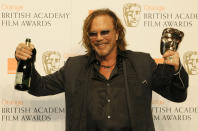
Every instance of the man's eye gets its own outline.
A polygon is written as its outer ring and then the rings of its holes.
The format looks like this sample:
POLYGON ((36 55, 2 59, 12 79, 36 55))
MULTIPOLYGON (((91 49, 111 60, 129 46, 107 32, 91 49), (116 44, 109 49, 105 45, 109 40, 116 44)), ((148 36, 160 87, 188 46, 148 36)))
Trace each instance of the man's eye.
POLYGON ((97 36, 97 32, 89 32, 89 35, 90 37, 97 36))
POLYGON ((101 35, 105 35, 109 34, 110 31, 108 30, 103 30, 105 31, 101 31, 101 35))

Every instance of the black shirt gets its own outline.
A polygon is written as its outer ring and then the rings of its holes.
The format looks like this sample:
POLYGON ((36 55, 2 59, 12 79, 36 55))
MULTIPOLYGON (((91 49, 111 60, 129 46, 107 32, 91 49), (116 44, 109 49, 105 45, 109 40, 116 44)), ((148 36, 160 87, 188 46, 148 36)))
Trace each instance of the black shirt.
POLYGON ((91 64, 92 68, 91 80, 90 85, 91 85, 88 90, 88 118, 88 131, 130 131, 129 116, 126 98, 126 95, 124 83, 124 76, 122 62, 124 57, 122 52, 119 52, 117 56, 117 60, 116 65, 111 73, 110 77, 108 80, 101 74, 99 72, 100 63, 96 60, 94 56, 93 56, 91 64))

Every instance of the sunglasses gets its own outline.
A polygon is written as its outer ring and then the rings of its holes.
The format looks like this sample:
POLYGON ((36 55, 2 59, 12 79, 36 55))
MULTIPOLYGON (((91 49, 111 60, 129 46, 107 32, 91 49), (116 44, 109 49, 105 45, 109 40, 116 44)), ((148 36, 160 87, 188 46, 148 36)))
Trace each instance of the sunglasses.
POLYGON ((110 32, 110 30, 101 30, 103 31, 97 32, 89 32, 88 35, 90 37, 97 37, 98 35, 98 33, 100 33, 101 36, 104 36, 109 34, 110 32))

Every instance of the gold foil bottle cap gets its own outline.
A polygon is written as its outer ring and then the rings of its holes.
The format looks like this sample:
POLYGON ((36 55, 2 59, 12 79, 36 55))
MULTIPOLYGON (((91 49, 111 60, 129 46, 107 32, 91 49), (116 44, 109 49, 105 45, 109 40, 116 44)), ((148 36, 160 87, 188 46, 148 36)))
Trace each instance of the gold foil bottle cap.
POLYGON ((26 38, 25 43, 28 47, 30 47, 31 39, 30 38, 26 38))

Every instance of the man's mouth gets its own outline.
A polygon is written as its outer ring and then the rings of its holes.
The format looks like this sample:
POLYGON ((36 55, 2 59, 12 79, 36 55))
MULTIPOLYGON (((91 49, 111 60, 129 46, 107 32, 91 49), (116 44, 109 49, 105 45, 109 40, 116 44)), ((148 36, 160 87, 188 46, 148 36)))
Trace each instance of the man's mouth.
POLYGON ((95 46, 98 47, 103 47, 107 44, 101 43, 95 43, 95 46))

